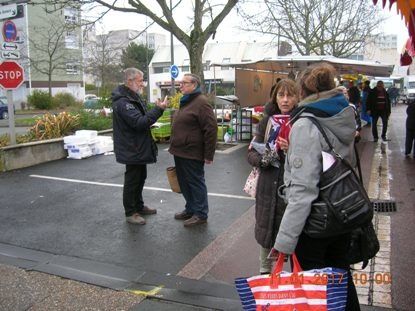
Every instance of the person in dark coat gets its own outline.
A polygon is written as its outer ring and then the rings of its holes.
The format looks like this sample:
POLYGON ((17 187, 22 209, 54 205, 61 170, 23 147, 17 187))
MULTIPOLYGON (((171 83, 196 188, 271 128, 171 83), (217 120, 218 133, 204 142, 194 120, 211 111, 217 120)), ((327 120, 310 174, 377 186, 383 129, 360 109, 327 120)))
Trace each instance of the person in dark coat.
POLYGON ((376 87, 369 93, 367 101, 367 113, 372 116, 372 133, 374 142, 378 142, 378 137, 377 122, 380 117, 382 121, 382 132, 381 137, 384 142, 388 140, 386 136, 388 125, 388 120, 390 116, 391 112, 391 105, 388 94, 384 87, 383 81, 378 81, 376 87))
POLYGON ((142 215, 156 214, 156 210, 150 208, 144 204, 142 193, 147 175, 147 164, 156 163, 157 151, 157 147, 152 137, 150 128, 162 114, 167 105, 167 97, 164 101, 156 100, 156 107, 151 110, 147 110, 147 105, 140 95, 144 87, 143 72, 135 68, 129 68, 124 71, 125 79, 125 83, 117 87, 112 93, 113 123, 114 153, 115 152, 116 161, 126 165, 126 170, 124 176, 123 199, 123 203, 125 211, 126 221, 132 224, 138 224, 142 225, 146 222, 142 215))
POLYGON ((208 201, 207 188, 205 183, 204 168, 204 164, 212 164, 216 147, 217 135, 217 121, 211 105, 209 104, 206 96, 202 94, 200 78, 194 74, 185 74, 180 84, 180 91, 184 94, 180 101, 180 106, 178 111, 174 114, 170 142, 169 152, 173 155, 176 168, 177 177, 181 191, 186 202, 184 210, 175 214, 174 218, 178 220, 184 220, 184 226, 188 227, 207 223, 209 207, 208 209, 208 201))
MULTIPOLYGON (((286 140, 281 144, 281 148, 277 151, 279 167, 271 165, 258 151, 251 147, 248 149, 248 163, 255 167, 258 167, 260 171, 258 180, 256 193, 255 214, 256 221, 255 226, 255 238, 260 246, 260 273, 265 274, 271 272, 272 265, 272 261, 266 258, 275 241, 278 230, 286 205, 283 199, 277 195, 278 187, 283 184, 285 152, 288 148, 288 143, 286 140)), ((284 114, 289 114, 293 109, 297 103, 299 98, 295 82, 289 79, 285 79, 277 83, 270 101, 266 106, 264 118, 260 122, 253 141, 259 143, 270 142, 271 144, 277 134, 274 130, 269 130, 270 134, 266 133, 266 129, 269 122, 273 115, 284 114)))
POLYGON ((405 156, 409 156, 412 150, 413 150, 413 156, 415 159, 415 141, 414 143, 415 137, 415 102, 410 102, 406 110, 407 117, 406 120, 406 130, 405 151, 405 156))

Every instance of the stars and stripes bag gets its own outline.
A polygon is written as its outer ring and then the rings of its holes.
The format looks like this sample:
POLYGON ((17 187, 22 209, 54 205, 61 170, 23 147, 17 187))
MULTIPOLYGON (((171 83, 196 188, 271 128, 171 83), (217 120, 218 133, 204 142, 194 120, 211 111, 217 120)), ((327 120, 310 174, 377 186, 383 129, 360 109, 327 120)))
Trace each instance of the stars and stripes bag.
POLYGON ((238 278, 234 281, 242 303, 243 310, 254 311, 344 311, 346 307, 348 274, 346 270, 335 268, 327 268, 302 271, 301 267, 295 255, 292 255, 293 267, 293 272, 288 272, 282 271, 285 255, 281 254, 280 255, 271 274, 254 276, 249 278, 238 278))

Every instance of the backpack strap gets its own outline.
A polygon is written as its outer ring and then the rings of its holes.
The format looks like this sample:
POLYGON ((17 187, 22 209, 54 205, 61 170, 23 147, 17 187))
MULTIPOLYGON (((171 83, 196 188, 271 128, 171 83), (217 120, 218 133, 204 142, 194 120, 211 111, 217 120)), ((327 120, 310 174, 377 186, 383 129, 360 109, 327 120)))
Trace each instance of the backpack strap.
MULTIPOLYGON (((342 161, 347 164, 352 171, 354 173, 355 173, 354 169, 351 166, 340 154, 335 151, 333 146, 330 141, 325 131, 317 119, 314 118, 309 116, 300 116, 297 118, 306 118, 310 120, 319 130, 323 136, 327 144, 335 156, 339 158, 342 161)), ((360 158, 357 151, 355 144, 353 147, 355 153, 356 159, 356 165, 358 169, 358 178, 361 184, 363 185, 363 181, 360 162, 360 158)))

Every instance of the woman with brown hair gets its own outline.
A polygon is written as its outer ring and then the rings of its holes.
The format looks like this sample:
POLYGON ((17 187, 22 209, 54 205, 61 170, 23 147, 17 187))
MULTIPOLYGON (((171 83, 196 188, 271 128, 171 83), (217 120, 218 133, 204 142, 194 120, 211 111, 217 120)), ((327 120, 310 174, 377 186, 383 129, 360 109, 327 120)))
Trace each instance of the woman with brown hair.
POLYGON ((312 202, 316 200, 319 194, 319 186, 320 176, 323 170, 323 152, 330 153, 330 148, 319 130, 310 118, 317 120, 321 125, 337 153, 354 165, 353 145, 356 127, 354 111, 342 93, 341 89, 335 88, 335 70, 330 64, 321 63, 309 67, 300 74, 299 81, 301 102, 291 116, 293 124, 290 133, 290 143, 286 160, 284 179, 285 188, 284 194, 287 205, 276 239, 271 255, 280 252, 284 254, 296 254, 301 266, 305 270, 318 269, 326 267, 340 268, 348 271, 348 294, 344 301, 347 311, 361 310, 356 291, 350 271, 350 266, 347 254, 351 240, 351 233, 341 234, 324 238, 313 238, 303 232, 307 219, 310 214, 312 202))
POLYGON ((265 107, 265 115, 259 125, 258 130, 248 151, 248 162, 253 166, 259 168, 260 172, 257 186, 256 197, 255 215, 256 219, 255 230, 255 237, 260 247, 260 273, 266 274, 271 272, 272 262, 267 256, 274 243, 285 208, 284 200, 277 195, 277 189, 283 183, 285 152, 288 148, 288 140, 278 135, 281 127, 277 121, 284 115, 288 118, 284 121, 288 121, 289 115, 294 108, 298 101, 298 94, 297 87, 294 81, 285 78, 277 83, 272 93, 271 100, 265 107), (262 144, 266 143, 270 146, 266 154, 262 154, 252 147, 256 143, 262 144))

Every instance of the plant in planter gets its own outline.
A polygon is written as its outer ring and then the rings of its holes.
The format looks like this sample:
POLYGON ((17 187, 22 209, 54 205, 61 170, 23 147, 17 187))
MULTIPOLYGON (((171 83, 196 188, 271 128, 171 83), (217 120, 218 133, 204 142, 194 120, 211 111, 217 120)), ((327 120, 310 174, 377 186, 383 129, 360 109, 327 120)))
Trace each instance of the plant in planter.
POLYGON ((70 133, 78 126, 79 122, 79 115, 73 115, 66 112, 62 112, 57 115, 53 115, 49 113, 42 116, 30 130, 29 135, 32 135, 36 140, 40 140, 56 138, 62 137, 70 133))

